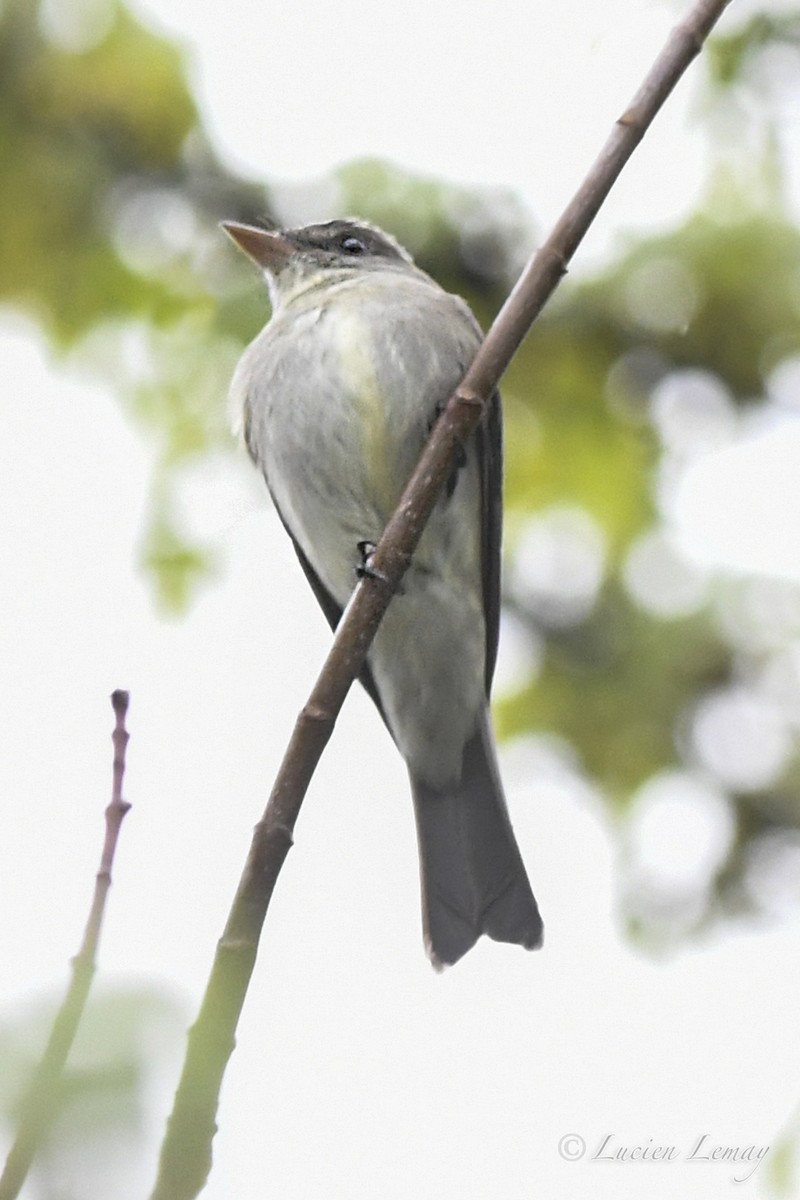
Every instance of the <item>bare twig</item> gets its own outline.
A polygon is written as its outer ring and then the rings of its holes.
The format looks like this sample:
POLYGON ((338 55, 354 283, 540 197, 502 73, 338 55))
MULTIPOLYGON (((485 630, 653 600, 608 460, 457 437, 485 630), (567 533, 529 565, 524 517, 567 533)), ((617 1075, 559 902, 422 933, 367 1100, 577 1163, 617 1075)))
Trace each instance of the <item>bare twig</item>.
POLYGON ((628 108, 622 114, 587 177, 545 243, 534 256, 492 326, 463 381, 446 406, 373 556, 374 572, 359 585, 338 628, 333 646, 309 699, 297 721, 264 814, 255 829, 249 855, 216 956, 199 1016, 190 1034, 186 1058, 162 1150, 159 1173, 151 1200, 187 1200, 201 1191, 209 1172, 218 1096, 225 1067, 234 1046, 234 1034, 255 960, 259 937, 276 879, 291 845, 294 826, 311 776, 326 744, 348 689, 360 670, 379 623, 408 564, 452 464, 455 451, 477 424, 484 406, 539 311, 566 270, 566 266, 620 172, 674 86, 698 52, 729 0, 700 0, 673 32, 628 108))
POLYGON ((96 964, 96 957, 107 896, 111 885, 111 874, 120 827, 130 805, 121 798, 125 764, 125 753, 129 736, 124 725, 130 695, 118 689, 111 698, 116 720, 112 738, 114 749, 112 795, 105 813, 105 838, 91 907, 80 950, 72 961, 72 976, 69 987, 54 1021, 46 1048, 23 1104, 18 1133, 8 1155, 0 1182, 0 1200, 13 1200, 21 1190, 38 1147, 57 1110, 62 1073, 84 1011, 96 964))

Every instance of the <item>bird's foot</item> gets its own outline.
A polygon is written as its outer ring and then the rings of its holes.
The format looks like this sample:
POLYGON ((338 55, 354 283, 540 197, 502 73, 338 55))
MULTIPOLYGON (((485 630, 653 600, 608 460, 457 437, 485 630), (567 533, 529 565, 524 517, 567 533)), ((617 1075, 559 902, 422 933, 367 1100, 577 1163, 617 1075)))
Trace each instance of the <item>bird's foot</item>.
POLYGON ((388 583, 388 578, 385 573, 375 568, 372 564, 372 559, 377 545, 369 540, 361 540, 357 544, 361 562, 356 567, 356 574, 359 579, 366 578, 388 583))

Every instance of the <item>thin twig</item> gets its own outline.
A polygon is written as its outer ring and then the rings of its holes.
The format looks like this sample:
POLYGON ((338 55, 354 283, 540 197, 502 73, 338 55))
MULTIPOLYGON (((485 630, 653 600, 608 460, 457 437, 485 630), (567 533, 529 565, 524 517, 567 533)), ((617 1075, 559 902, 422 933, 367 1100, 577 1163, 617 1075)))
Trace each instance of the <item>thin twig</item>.
POLYGON ((209 1171, 219 1091, 254 962, 268 903, 292 840, 294 826, 309 783, 350 686, 359 673, 380 620, 408 564, 452 464, 456 448, 468 437, 530 325, 566 270, 566 266, 623 167, 666 98, 697 53, 729 0, 700 0, 671 35, 635 97, 620 118, 588 175, 546 242, 534 256, 492 326, 463 381, 446 406, 373 556, 375 571, 358 586, 337 631, 333 645, 309 699, 297 721, 264 814, 255 829, 249 855, 215 959, 200 1012, 190 1034, 184 1067, 162 1149, 159 1172, 151 1200, 189 1200, 202 1190, 209 1171))
POLYGON ((15 1200, 23 1186, 38 1147, 46 1133, 57 1110, 63 1070, 83 1014, 96 965, 96 956, 107 897, 111 884, 111 874, 120 827, 130 805, 122 799, 122 786, 125 768, 125 753, 129 736, 124 725, 130 695, 118 689, 112 694, 111 701, 115 716, 115 726, 112 736, 114 751, 111 801, 105 811, 105 838, 91 907, 80 950, 71 963, 72 975, 69 987, 54 1021, 46 1048, 23 1103, 18 1133, 8 1155, 0 1182, 0 1200, 15 1200))

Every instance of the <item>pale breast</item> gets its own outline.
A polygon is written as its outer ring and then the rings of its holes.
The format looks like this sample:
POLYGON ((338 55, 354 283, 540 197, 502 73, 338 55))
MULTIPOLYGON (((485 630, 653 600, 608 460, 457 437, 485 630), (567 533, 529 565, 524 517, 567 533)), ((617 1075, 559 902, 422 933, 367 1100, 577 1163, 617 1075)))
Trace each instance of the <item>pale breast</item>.
MULTIPOLYGON (((355 584, 359 541, 377 541, 411 473, 438 407, 456 386, 480 339, 465 308, 435 286, 402 276, 378 273, 375 277, 318 291, 281 309, 244 355, 235 386, 244 404, 248 447, 262 469, 279 510, 324 583, 343 606, 355 584)), ((470 550, 467 570, 472 573, 475 555, 470 550)), ((465 547, 452 547, 460 558, 465 547)), ((475 479, 469 488, 477 496, 475 479)))

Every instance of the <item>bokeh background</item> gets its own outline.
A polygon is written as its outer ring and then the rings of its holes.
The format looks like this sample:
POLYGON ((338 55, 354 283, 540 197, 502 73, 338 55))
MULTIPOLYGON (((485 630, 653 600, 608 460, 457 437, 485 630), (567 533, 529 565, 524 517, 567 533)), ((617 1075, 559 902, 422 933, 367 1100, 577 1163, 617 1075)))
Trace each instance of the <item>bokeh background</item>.
MULTIPOLYGON (((209 1196, 355 1197, 729 1196, 732 1164, 685 1161, 695 1142, 770 1149, 740 1189, 754 1198, 797 1194, 800 1058, 796 1035, 800 867, 800 17, 794 5, 736 2, 626 171, 564 283, 518 354, 504 384, 507 456, 504 621, 494 707, 512 813, 549 934, 538 956, 483 943, 457 969, 435 978, 421 952, 413 823, 402 765, 364 695, 353 692, 313 785, 273 904, 224 1095, 209 1196), (675 1145, 675 1162, 630 1164, 591 1161, 607 1133, 617 1146, 675 1145)), ((131 688, 129 800, 94 1000, 64 1087, 63 1107, 25 1194, 45 1200, 146 1195, 182 1052, 249 839, 292 724, 329 640, 266 496, 231 431, 225 396, 236 357, 269 313, 258 279, 217 229, 222 218, 300 222, 355 213, 388 227, 442 284, 466 297, 486 326, 539 238, 561 210, 682 9, 670 3, 448 4, 435 0, 385 10, 354 0, 333 7, 94 0, 4 0, 0 5, 0 315, 2 507, 0 754, 0 1106, 9 1140, 26 1075, 40 1050, 88 905, 110 779, 110 690, 131 688)))

